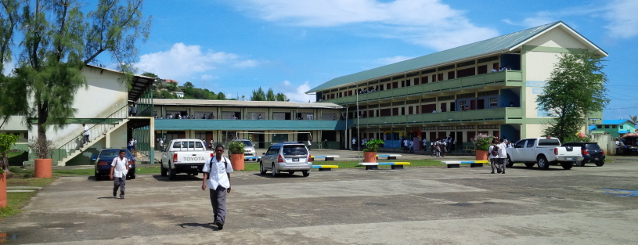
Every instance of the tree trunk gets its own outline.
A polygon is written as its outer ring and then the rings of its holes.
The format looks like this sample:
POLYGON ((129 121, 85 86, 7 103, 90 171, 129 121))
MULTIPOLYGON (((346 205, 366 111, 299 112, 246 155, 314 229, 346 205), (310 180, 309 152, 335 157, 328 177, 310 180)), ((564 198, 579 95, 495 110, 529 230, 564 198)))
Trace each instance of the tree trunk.
POLYGON ((0 161, 1 159, 0 165, 5 172, 6 173, 10 173, 9 167, 8 156, 6 153, 0 153, 1 154, 0 161))

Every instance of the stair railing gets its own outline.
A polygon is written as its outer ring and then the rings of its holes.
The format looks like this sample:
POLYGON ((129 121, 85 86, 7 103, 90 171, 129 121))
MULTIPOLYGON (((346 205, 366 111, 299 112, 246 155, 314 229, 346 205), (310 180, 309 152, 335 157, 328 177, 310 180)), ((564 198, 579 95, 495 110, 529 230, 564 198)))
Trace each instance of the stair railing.
MULTIPOLYGON (((89 128, 89 142, 90 142, 107 133, 116 124, 120 122, 124 119, 128 118, 129 112, 129 105, 125 105, 120 108, 105 118, 101 118, 100 121, 89 128)), ((74 137, 70 140, 61 146, 55 149, 51 154, 51 159, 55 162, 59 162, 67 156, 73 153, 74 151, 82 149, 86 143, 84 141, 84 130, 80 134, 74 137)))

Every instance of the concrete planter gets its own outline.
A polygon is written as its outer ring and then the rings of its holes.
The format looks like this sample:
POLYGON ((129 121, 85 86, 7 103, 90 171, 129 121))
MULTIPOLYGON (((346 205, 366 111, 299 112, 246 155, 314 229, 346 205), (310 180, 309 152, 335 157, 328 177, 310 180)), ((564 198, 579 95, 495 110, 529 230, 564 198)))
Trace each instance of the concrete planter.
POLYGON ((488 151, 480 150, 476 150, 475 156, 476 154, 476 160, 488 160, 488 151))
POLYGON ((244 154, 242 153, 238 154, 231 154, 231 163, 234 171, 235 170, 244 170, 244 162, 245 164, 244 154))
POLYGON ((35 159, 35 178, 51 178, 52 176, 52 159, 35 159))
POLYGON ((1 175, 0 173, 0 208, 3 208, 7 206, 7 175, 6 173, 2 173, 1 175))
POLYGON ((377 152, 364 152, 364 162, 377 162, 376 156, 377 152))

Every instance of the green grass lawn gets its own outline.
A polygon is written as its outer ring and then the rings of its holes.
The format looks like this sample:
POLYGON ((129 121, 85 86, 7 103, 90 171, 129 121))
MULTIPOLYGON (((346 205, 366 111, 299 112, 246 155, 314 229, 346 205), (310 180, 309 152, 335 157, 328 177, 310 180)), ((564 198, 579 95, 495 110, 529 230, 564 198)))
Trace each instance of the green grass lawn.
MULTIPOLYGON (((24 207, 31 197, 35 195, 37 191, 32 192, 25 192, 15 193, 11 192, 7 193, 7 207, 0 209, 0 220, 20 212, 22 207, 24 207)), ((30 186, 43 187, 51 183, 55 178, 12 178, 7 180, 7 186, 30 186)))
MULTIPOLYGON (((87 169, 54 169, 53 171, 53 175, 56 176, 90 176, 94 175, 94 168, 91 168, 87 169)), ((136 174, 156 174, 160 173, 160 170, 159 165, 137 165, 136 168, 136 174)))

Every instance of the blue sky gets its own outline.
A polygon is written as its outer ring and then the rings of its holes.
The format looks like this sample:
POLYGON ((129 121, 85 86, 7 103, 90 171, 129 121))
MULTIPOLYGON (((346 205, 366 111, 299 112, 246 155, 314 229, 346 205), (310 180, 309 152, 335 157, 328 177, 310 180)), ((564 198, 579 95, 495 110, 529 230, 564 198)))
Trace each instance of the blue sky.
POLYGON ((638 100, 634 99, 636 80, 634 73, 638 62, 638 0, 583 1, 549 1, 545 0, 527 1, 522 5, 517 1, 407 0, 225 0, 213 1, 191 0, 150 0, 145 2, 144 14, 154 16, 150 39, 140 46, 139 72, 153 72, 164 78, 177 80, 181 83, 189 81, 199 87, 204 87, 217 92, 221 91, 232 97, 245 95, 248 99, 252 91, 260 86, 284 93, 294 101, 314 101, 313 96, 307 96, 304 92, 333 78, 509 33, 559 20, 563 21, 609 53, 606 71, 610 80, 608 96, 612 101, 604 113, 605 119, 626 119, 628 115, 638 115, 638 100))

